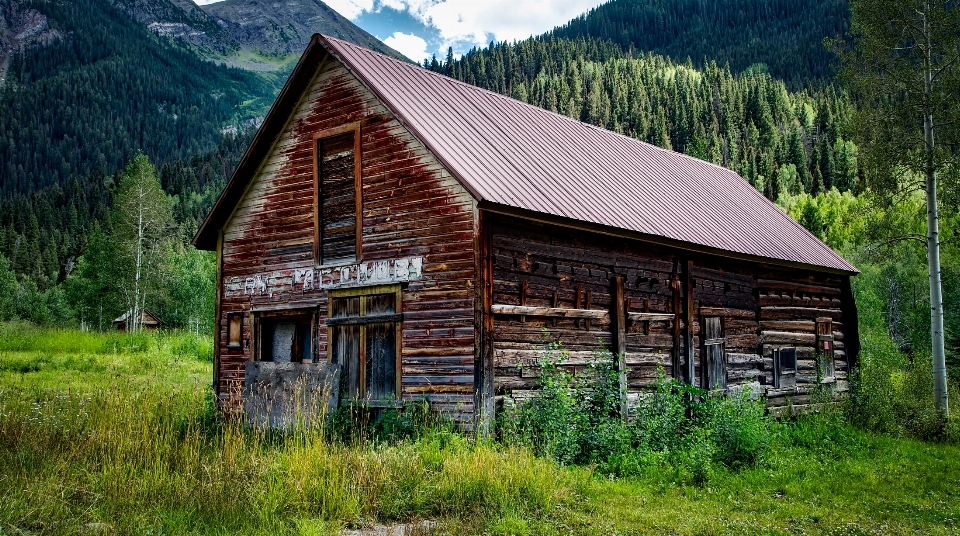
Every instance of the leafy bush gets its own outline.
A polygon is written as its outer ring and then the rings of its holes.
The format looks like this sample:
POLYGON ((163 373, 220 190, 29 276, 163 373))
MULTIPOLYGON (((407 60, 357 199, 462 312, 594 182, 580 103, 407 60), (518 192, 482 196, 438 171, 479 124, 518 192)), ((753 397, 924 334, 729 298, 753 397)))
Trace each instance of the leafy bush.
POLYGON ((539 388, 531 399, 499 414, 498 430, 500 439, 508 445, 518 444, 529 447, 538 455, 551 458, 562 464, 591 464, 604 474, 624 476, 659 470, 669 480, 701 484, 710 478, 715 464, 736 468, 752 465, 759 461, 770 443, 770 423, 761 400, 751 398, 748 393, 731 397, 715 396, 661 375, 653 392, 641 395, 631 418, 624 420, 620 413, 620 397, 618 375, 610 352, 598 352, 595 359, 586 370, 576 376, 561 368, 568 354, 557 344, 547 346, 546 356, 540 363, 539 388))
MULTIPOLYGON (((862 338, 864 343, 859 365, 853 372, 850 383, 850 396, 845 408, 847 417, 852 424, 871 431, 930 441, 959 441, 960 437, 956 432, 960 427, 960 416, 955 411, 949 419, 935 407, 933 396, 933 374, 929 353, 918 353, 911 358, 900 351, 890 336, 881 330, 867 330, 862 338)), ((952 401, 957 399, 957 385, 948 381, 952 401)))
POLYGON ((714 457, 717 461, 729 467, 736 468, 756 464, 769 445, 771 436, 769 419, 766 415, 764 405, 753 399, 748 391, 729 396, 710 396, 705 399, 706 428, 711 431, 710 438, 715 448, 714 457))

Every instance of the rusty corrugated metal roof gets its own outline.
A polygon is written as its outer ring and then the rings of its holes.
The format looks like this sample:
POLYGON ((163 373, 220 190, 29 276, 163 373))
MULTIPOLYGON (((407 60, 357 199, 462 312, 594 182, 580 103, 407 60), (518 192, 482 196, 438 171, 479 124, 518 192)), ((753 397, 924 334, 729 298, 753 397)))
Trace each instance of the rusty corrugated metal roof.
POLYGON ((479 200, 739 253, 856 272, 854 267, 774 205, 741 177, 728 169, 600 128, 389 58, 345 41, 322 36, 330 51, 355 72, 479 200))
POLYGON ((259 157, 277 135, 319 61, 318 48, 326 49, 357 75, 484 206, 511 208, 684 243, 712 250, 849 272, 858 270, 781 211, 741 177, 730 170, 565 117, 380 54, 338 39, 316 34, 227 187, 193 241, 199 247, 214 248, 218 230, 259 164, 259 157))

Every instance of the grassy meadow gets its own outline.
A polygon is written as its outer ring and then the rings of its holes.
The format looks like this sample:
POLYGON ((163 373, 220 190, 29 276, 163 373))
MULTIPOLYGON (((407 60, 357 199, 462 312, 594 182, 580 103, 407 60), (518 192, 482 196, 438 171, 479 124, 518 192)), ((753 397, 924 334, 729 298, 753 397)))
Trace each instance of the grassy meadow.
POLYGON ((435 520, 437 534, 944 534, 960 533, 960 449, 954 441, 926 442, 866 432, 851 426, 839 410, 771 425, 770 443, 756 462, 737 469, 714 463, 706 476, 692 477, 684 465, 653 457, 630 477, 612 477, 593 466, 563 466, 522 446, 472 440, 440 424, 424 428, 406 439, 387 441, 368 439, 337 440, 322 428, 303 428, 287 434, 259 432, 218 416, 210 401, 211 341, 186 333, 128 335, 49 330, 18 323, 0 325, 0 534, 331 534, 372 524, 435 520))

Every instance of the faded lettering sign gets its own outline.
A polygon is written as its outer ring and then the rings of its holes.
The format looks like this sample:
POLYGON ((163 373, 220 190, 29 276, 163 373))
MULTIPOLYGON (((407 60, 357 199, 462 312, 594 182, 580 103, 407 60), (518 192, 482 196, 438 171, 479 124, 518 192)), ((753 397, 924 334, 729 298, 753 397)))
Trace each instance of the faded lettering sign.
POLYGON ((243 278, 235 276, 224 280, 225 295, 262 296, 281 296, 286 291, 301 293, 318 289, 332 289, 372 285, 391 284, 421 279, 423 272, 423 257, 409 257, 386 260, 368 261, 351 265, 314 270, 310 268, 251 275, 243 278))

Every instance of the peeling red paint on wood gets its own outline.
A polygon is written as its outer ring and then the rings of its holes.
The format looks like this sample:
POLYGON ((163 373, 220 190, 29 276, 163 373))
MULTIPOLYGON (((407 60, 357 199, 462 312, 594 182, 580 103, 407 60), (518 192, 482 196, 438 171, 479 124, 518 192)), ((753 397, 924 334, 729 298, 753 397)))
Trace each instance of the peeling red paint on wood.
MULTIPOLYGON (((316 133, 352 122, 360 122, 360 176, 362 262, 408 258, 422 259, 422 278, 408 282, 402 293, 404 319, 401 342, 401 381, 403 398, 424 397, 433 402, 435 409, 456 410, 458 420, 470 419, 473 401, 474 292, 475 264, 473 241, 475 203, 454 178, 417 142, 349 72, 337 63, 329 62, 303 100, 224 229, 222 281, 229 291, 222 293, 221 314, 267 308, 309 309, 318 311, 318 355, 327 356, 326 328, 327 296, 320 284, 294 286, 294 273, 316 270, 313 247, 314 219, 313 139, 316 133), (230 292, 230 285, 273 272, 282 274, 283 285, 272 284, 276 291, 272 297, 269 286, 263 293, 230 292)), ((253 357, 254 343, 235 349, 226 347, 225 330, 221 330, 219 385, 225 399, 229 399, 243 381, 243 363, 253 357)), ((253 339, 250 321, 244 322, 243 341, 253 339)))

